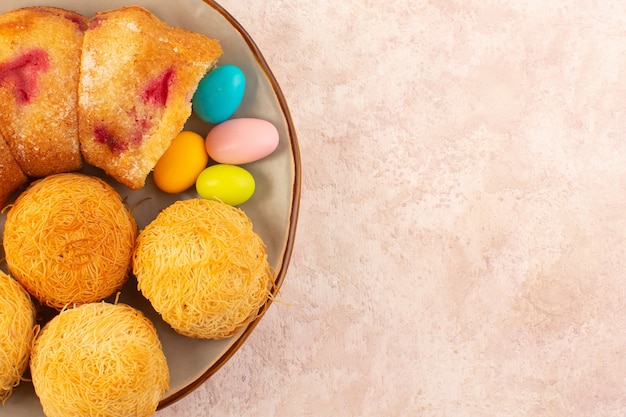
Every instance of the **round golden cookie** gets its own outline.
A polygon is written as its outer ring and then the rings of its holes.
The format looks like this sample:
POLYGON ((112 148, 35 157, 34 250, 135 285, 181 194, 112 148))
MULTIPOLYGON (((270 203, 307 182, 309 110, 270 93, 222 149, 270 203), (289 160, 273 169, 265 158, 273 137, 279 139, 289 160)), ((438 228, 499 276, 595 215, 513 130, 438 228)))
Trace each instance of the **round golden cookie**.
POLYGON ((57 309, 102 300, 120 288, 128 278, 137 228, 134 218, 115 189, 99 178, 76 173, 67 173, 49 176, 35 182, 17 198, 7 215, 3 239, 7 265, 13 276, 36 298, 43 304, 57 309))
POLYGON ((21 378, 27 367, 32 344, 34 338, 35 318, 35 308, 30 297, 16 280, 0 271, 0 334, 4 335, 0 339, 0 400, 3 405, 12 393, 13 388, 21 382, 21 378))
POLYGON ((138 281, 138 288, 162 317, 175 331, 186 336, 205 339, 219 339, 228 337, 255 318, 261 306, 267 301, 274 282, 273 274, 267 260, 265 245, 258 234, 254 232, 251 221, 242 210, 217 201, 199 199, 179 200, 163 210, 138 236, 133 261, 133 271, 138 281))
POLYGON ((153 325, 140 311, 124 304, 112 304, 102 302, 87 304, 63 311, 46 325, 36 339, 33 347, 30 365, 33 385, 47 417, 84 417, 88 416, 115 417, 123 416, 146 417, 154 414, 162 397, 169 385, 169 372, 165 356, 153 325))

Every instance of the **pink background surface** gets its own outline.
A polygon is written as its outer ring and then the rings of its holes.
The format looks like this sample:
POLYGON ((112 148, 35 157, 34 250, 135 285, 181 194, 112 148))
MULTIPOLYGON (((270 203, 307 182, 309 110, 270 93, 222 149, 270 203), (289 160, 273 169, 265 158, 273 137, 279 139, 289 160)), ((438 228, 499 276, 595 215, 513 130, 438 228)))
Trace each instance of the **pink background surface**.
POLYGON ((569 416, 626 416, 626 10, 622 1, 469 0, 457 1, 368 0, 355 2, 285 0, 248 2, 224 0, 220 2, 247 29, 262 51, 285 93, 298 131, 303 165, 303 189, 296 247, 281 296, 290 306, 275 303, 234 358, 194 393, 158 413, 159 417, 239 416, 569 416))

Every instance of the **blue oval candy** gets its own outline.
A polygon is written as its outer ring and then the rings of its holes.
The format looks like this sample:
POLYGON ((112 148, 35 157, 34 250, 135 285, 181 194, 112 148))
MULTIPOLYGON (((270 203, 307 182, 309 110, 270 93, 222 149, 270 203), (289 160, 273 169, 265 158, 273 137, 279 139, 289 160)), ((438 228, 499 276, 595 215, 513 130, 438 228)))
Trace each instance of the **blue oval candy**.
POLYGON ((218 67, 207 74, 200 82, 194 95, 192 103, 194 113, 202 120, 208 123, 216 124, 224 121, 233 115, 241 103, 244 95, 246 83, 245 75, 241 69, 234 65, 229 64, 218 67))

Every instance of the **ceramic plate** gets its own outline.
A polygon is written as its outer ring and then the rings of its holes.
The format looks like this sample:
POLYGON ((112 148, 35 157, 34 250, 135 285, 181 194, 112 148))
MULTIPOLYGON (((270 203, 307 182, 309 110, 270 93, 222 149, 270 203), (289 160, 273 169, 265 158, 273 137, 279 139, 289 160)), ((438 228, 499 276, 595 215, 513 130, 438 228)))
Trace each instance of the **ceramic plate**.
MULTIPOLYGON (((256 190, 254 196, 240 207, 250 216, 255 228, 267 245, 268 258, 276 273, 278 289, 283 282, 293 246, 300 194, 300 162, 296 136, 286 103, 279 86, 254 42, 242 27, 219 4, 206 0, 137 0, 133 3, 144 7, 169 24, 205 34, 220 41, 224 52, 218 64, 235 64, 243 70, 247 78, 247 88, 242 105, 233 117, 255 117, 271 121, 279 130, 280 142, 276 151, 267 158, 244 166, 256 178, 256 190)), ((163 408, 189 393, 208 378, 226 362, 244 342, 271 303, 264 305, 258 319, 229 339, 217 341, 191 339, 177 334, 163 321, 136 289, 136 281, 131 277, 122 290, 120 300, 142 310, 155 324, 167 358, 171 373, 170 389, 161 401, 158 408, 163 408)), ((155 187, 150 175, 146 187, 137 191, 131 191, 111 180, 107 179, 135 209, 134 213, 139 227, 143 227, 156 217, 158 212, 176 200, 198 197, 193 189, 178 195, 169 195, 161 192, 155 187)), ((5 0, 0 5, 0 12, 31 5, 49 5, 73 10, 91 17, 95 12, 130 5, 129 1, 103 0, 53 0, 45 1, 5 0)), ((44 416, 31 383, 23 382, 15 391, 4 407, 0 407, 0 416, 23 417, 44 416)), ((211 127, 192 116, 185 127, 204 135, 211 127)), ((86 166, 85 171, 94 175, 103 176, 101 171, 86 166)), ((0 218, 0 227, 4 227, 4 214, 0 218)), ((5 271, 7 265, 0 265, 5 271)))

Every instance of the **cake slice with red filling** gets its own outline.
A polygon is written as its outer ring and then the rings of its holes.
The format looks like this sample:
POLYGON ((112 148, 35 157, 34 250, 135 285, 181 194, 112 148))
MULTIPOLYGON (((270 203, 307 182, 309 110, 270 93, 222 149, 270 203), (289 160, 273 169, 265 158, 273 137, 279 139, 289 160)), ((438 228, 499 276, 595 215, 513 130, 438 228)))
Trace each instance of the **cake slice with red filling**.
POLYGON ((169 26, 141 7, 131 6, 99 13, 91 19, 84 38, 79 86, 79 131, 81 150, 86 162, 102 169, 119 182, 134 190, 144 186, 146 178, 174 138, 183 128, 191 113, 191 101, 198 84, 204 75, 215 66, 222 51, 219 42, 200 34, 169 26))
POLYGON ((25 175, 33 177, 41 177, 55 173, 78 170, 82 165, 78 136, 77 91, 82 41, 88 18, 71 11, 49 7, 27 7, 0 14, 0 133, 6 141, 14 159, 25 175))

